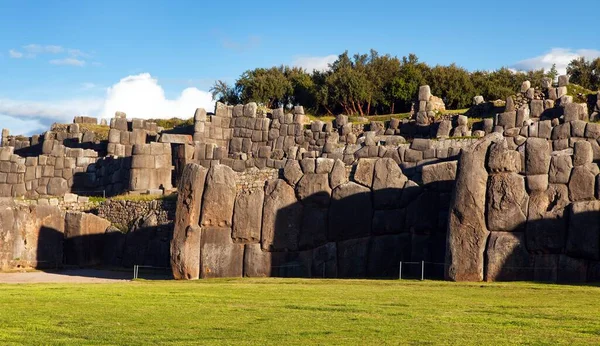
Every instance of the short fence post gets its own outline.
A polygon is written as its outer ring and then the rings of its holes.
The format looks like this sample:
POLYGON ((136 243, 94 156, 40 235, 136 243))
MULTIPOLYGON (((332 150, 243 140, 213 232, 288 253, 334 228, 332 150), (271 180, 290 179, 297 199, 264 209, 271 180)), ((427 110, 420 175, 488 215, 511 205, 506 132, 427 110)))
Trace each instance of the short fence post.
POLYGON ((424 279, 424 261, 421 261, 421 281, 425 280, 424 279))
POLYGON ((402 261, 400 261, 399 264, 399 280, 403 279, 402 278, 402 261))
POLYGON ((137 274, 138 266, 136 265, 134 265, 134 279, 137 279, 138 273, 137 274))

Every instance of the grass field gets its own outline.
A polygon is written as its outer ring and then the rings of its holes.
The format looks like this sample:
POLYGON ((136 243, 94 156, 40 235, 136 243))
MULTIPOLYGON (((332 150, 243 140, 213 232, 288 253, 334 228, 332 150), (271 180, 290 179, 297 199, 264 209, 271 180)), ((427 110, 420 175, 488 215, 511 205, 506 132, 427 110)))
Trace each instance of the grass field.
POLYGON ((158 281, 141 281, 113 284, 66 284, 0 285, 0 344, 175 344, 310 345, 333 344, 337 345, 464 344, 490 345, 509 344, 600 344, 600 288, 591 286, 566 286, 524 283, 483 283, 471 284, 429 281, 324 280, 276 279, 220 279, 190 282, 158 281))

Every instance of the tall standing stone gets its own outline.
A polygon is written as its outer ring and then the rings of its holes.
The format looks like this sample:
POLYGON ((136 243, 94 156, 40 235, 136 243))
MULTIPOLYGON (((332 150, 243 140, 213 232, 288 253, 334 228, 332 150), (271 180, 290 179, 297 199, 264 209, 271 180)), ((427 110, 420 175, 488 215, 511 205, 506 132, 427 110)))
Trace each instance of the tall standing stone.
POLYGON ((275 179, 267 182, 265 190, 262 225, 262 237, 261 242, 263 250, 296 250, 298 247, 298 241, 302 220, 302 205, 296 198, 294 189, 283 180, 279 179, 275 179))
POLYGON ((173 275, 175 279, 198 279, 200 271, 200 231, 199 223, 201 208, 201 202, 207 174, 207 169, 195 163, 191 163, 186 165, 183 171, 179 186, 173 237, 171 244, 171 264, 173 275))
POLYGON ((448 228, 448 237, 446 255, 447 270, 446 278, 456 281, 483 281, 484 267, 484 253, 489 232, 486 225, 485 214, 486 189, 488 177, 485 162, 488 149, 491 144, 502 139, 502 134, 494 133, 479 140, 469 148, 464 149, 458 163, 456 185, 450 207, 450 212, 448 228))

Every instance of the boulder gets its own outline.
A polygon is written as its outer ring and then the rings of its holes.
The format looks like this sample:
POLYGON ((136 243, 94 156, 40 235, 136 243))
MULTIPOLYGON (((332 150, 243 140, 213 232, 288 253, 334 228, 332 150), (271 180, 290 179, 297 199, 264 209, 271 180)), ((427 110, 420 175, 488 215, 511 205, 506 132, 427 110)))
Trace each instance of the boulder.
POLYGON ((551 151, 549 142, 542 138, 528 138, 525 146, 525 171, 527 175, 548 174, 551 158, 551 151))
POLYGON ((358 183, 370 188, 372 187, 375 164, 379 159, 369 159, 363 158, 359 159, 354 176, 354 180, 358 183))
POLYGON ((276 250, 296 250, 298 247, 298 238, 300 231, 302 219, 302 204, 297 201, 295 194, 294 189, 280 179, 275 179, 267 182, 265 191, 262 226, 262 237, 261 242, 263 250, 271 251, 276 250))
POLYGON ((445 274, 448 279, 455 281, 483 281, 484 265, 484 253, 487 239, 489 232, 486 225, 485 215, 486 195, 486 190, 488 175, 485 164, 488 149, 491 144, 502 139, 502 134, 494 133, 481 139, 462 151, 458 164, 456 183, 449 211, 448 237, 446 255, 447 270, 445 274))
POLYGON ((246 277, 270 277, 272 269, 271 260, 271 253, 262 250, 260 244, 246 244, 244 254, 243 275, 246 277))
POLYGON ((548 188, 548 175, 530 175, 526 177, 528 191, 546 191, 548 188))
POLYGON ((579 141, 574 143, 573 150, 574 158, 573 160, 574 166, 579 166, 587 164, 592 163, 594 154, 593 152, 591 143, 584 141, 579 141))
POLYGON ((372 201, 370 189, 352 182, 348 182, 339 186, 333 190, 332 195, 331 205, 329 209, 329 229, 328 240, 334 241, 360 237, 369 235, 371 231, 372 209, 372 201))
POLYGON ((399 208, 401 199, 402 191, 407 179, 396 162, 392 159, 388 158, 382 158, 377 160, 374 167, 372 183, 373 191, 373 205, 374 209, 390 209, 399 208))
POLYGON ((432 96, 430 86, 428 85, 422 85, 424 86, 420 86, 419 91, 418 97, 419 101, 429 101, 430 97, 432 96))
POLYGON ((533 280, 533 260, 527 250, 525 243, 525 238, 523 233, 504 232, 492 232, 489 239, 486 253, 487 259, 486 281, 502 281, 533 280))
POLYGON ((98 265, 102 263, 104 247, 103 235, 111 225, 109 221, 95 215, 86 213, 70 211, 65 214, 65 226, 64 231, 65 243, 64 247, 65 257, 65 263, 69 265, 87 266, 94 265, 98 265))
POLYGON ((567 184, 570 178, 572 169, 573 168, 572 159, 570 155, 552 155, 550 167, 549 172, 549 183, 567 184))
POLYGON ((328 174, 307 173, 302 176, 296 187, 296 191, 297 195, 304 206, 310 206, 316 208, 327 208, 329 205, 331 197, 331 189, 329 186, 329 181, 328 174))
POLYGON ((194 163, 190 163, 185 166, 179 184, 173 235, 171 242, 171 268, 175 279, 198 279, 200 274, 200 230, 199 223, 201 208, 201 202, 208 170, 200 165, 194 163))
POLYGON ((566 209, 569 204, 568 190, 566 185, 558 184, 550 184, 547 190, 543 191, 533 191, 530 196, 528 221, 526 227, 526 238, 528 250, 535 253, 560 253, 564 247, 567 230, 567 222, 566 209))
POLYGON ((595 193, 595 187, 596 177, 600 171, 598 167, 595 163, 590 163, 581 166, 577 166, 572 170, 568 185, 569 189, 570 199, 572 201, 580 201, 594 199, 595 193))
POLYGON ((261 238, 262 217, 264 197, 264 192, 262 188, 253 188, 255 189, 244 190, 238 193, 235 202, 233 218, 233 229, 232 237, 235 243, 259 243, 261 238))
POLYGON ((231 240, 231 228, 210 227, 202 229, 200 252, 200 256, 201 278, 236 277, 241 277, 243 273, 244 253, 244 244, 236 244, 231 240))
POLYGON ((201 225, 204 227, 231 227, 233 214, 234 204, 236 193, 236 182, 234 171, 229 167, 224 165, 218 164, 209 169, 206 179, 206 185, 202 203, 201 225))
POLYGON ((284 167, 283 174, 285 179, 289 184, 293 186, 297 184, 303 176, 303 173, 299 163, 297 160, 287 160, 286 164, 284 167))
POLYGON ((48 185, 48 189, 47 191, 49 196, 62 196, 69 191, 68 181, 61 177, 52 177, 54 178, 50 178, 48 185))
POLYGON ((423 166, 422 171, 422 180, 424 185, 432 187, 439 190, 447 191, 451 191, 453 187, 456 176, 457 166, 457 161, 450 161, 444 162, 423 166))
POLYGON ((527 219, 528 196, 525 190, 525 186, 524 177, 514 173, 499 173, 491 176, 488 183, 487 198, 487 223, 489 231, 512 231, 518 229, 523 228, 527 219))
POLYGON ((331 188, 334 189, 340 185, 344 184, 344 183, 348 182, 348 178, 346 173, 345 164, 340 159, 336 159, 329 177, 330 185, 331 188))
POLYGON ((489 170, 493 173, 508 172, 515 172, 517 173, 521 171, 521 167, 522 161, 521 156, 518 151, 508 149, 508 144, 506 139, 499 142, 492 144, 490 150, 488 161, 488 166, 489 170))
POLYGON ((600 259, 600 201, 595 200, 591 201, 577 202, 573 203, 570 211, 569 226, 566 248, 566 254, 573 257, 589 259, 590 260, 596 260, 600 259))

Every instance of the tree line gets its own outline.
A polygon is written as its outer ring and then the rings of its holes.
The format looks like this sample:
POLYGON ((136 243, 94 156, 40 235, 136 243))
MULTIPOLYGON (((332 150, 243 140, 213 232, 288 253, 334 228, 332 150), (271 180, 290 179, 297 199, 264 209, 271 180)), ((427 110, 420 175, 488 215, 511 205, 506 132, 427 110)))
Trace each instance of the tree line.
MULTIPOLYGON (((313 114, 330 114, 369 115, 408 112, 418 93, 419 86, 427 84, 431 86, 432 94, 442 98, 448 109, 457 109, 470 107, 474 96, 481 95, 487 100, 505 99, 519 90, 523 81, 530 80, 534 86, 541 86, 543 77, 557 78, 558 73, 554 65, 548 72, 543 69, 524 72, 517 72, 504 67, 494 71, 477 71, 471 72, 455 64, 430 66, 422 61, 414 54, 399 58, 388 54, 382 55, 372 49, 368 54, 357 54, 350 56, 347 51, 339 55, 326 71, 307 71, 299 67, 279 66, 268 68, 261 68, 245 71, 233 85, 220 80, 213 85, 210 90, 215 100, 229 104, 256 102, 271 108, 282 106, 302 105, 313 114)), ((573 61, 569 66, 573 82, 585 82, 582 86, 598 84, 600 60, 596 59, 591 69, 587 61, 573 61)))

